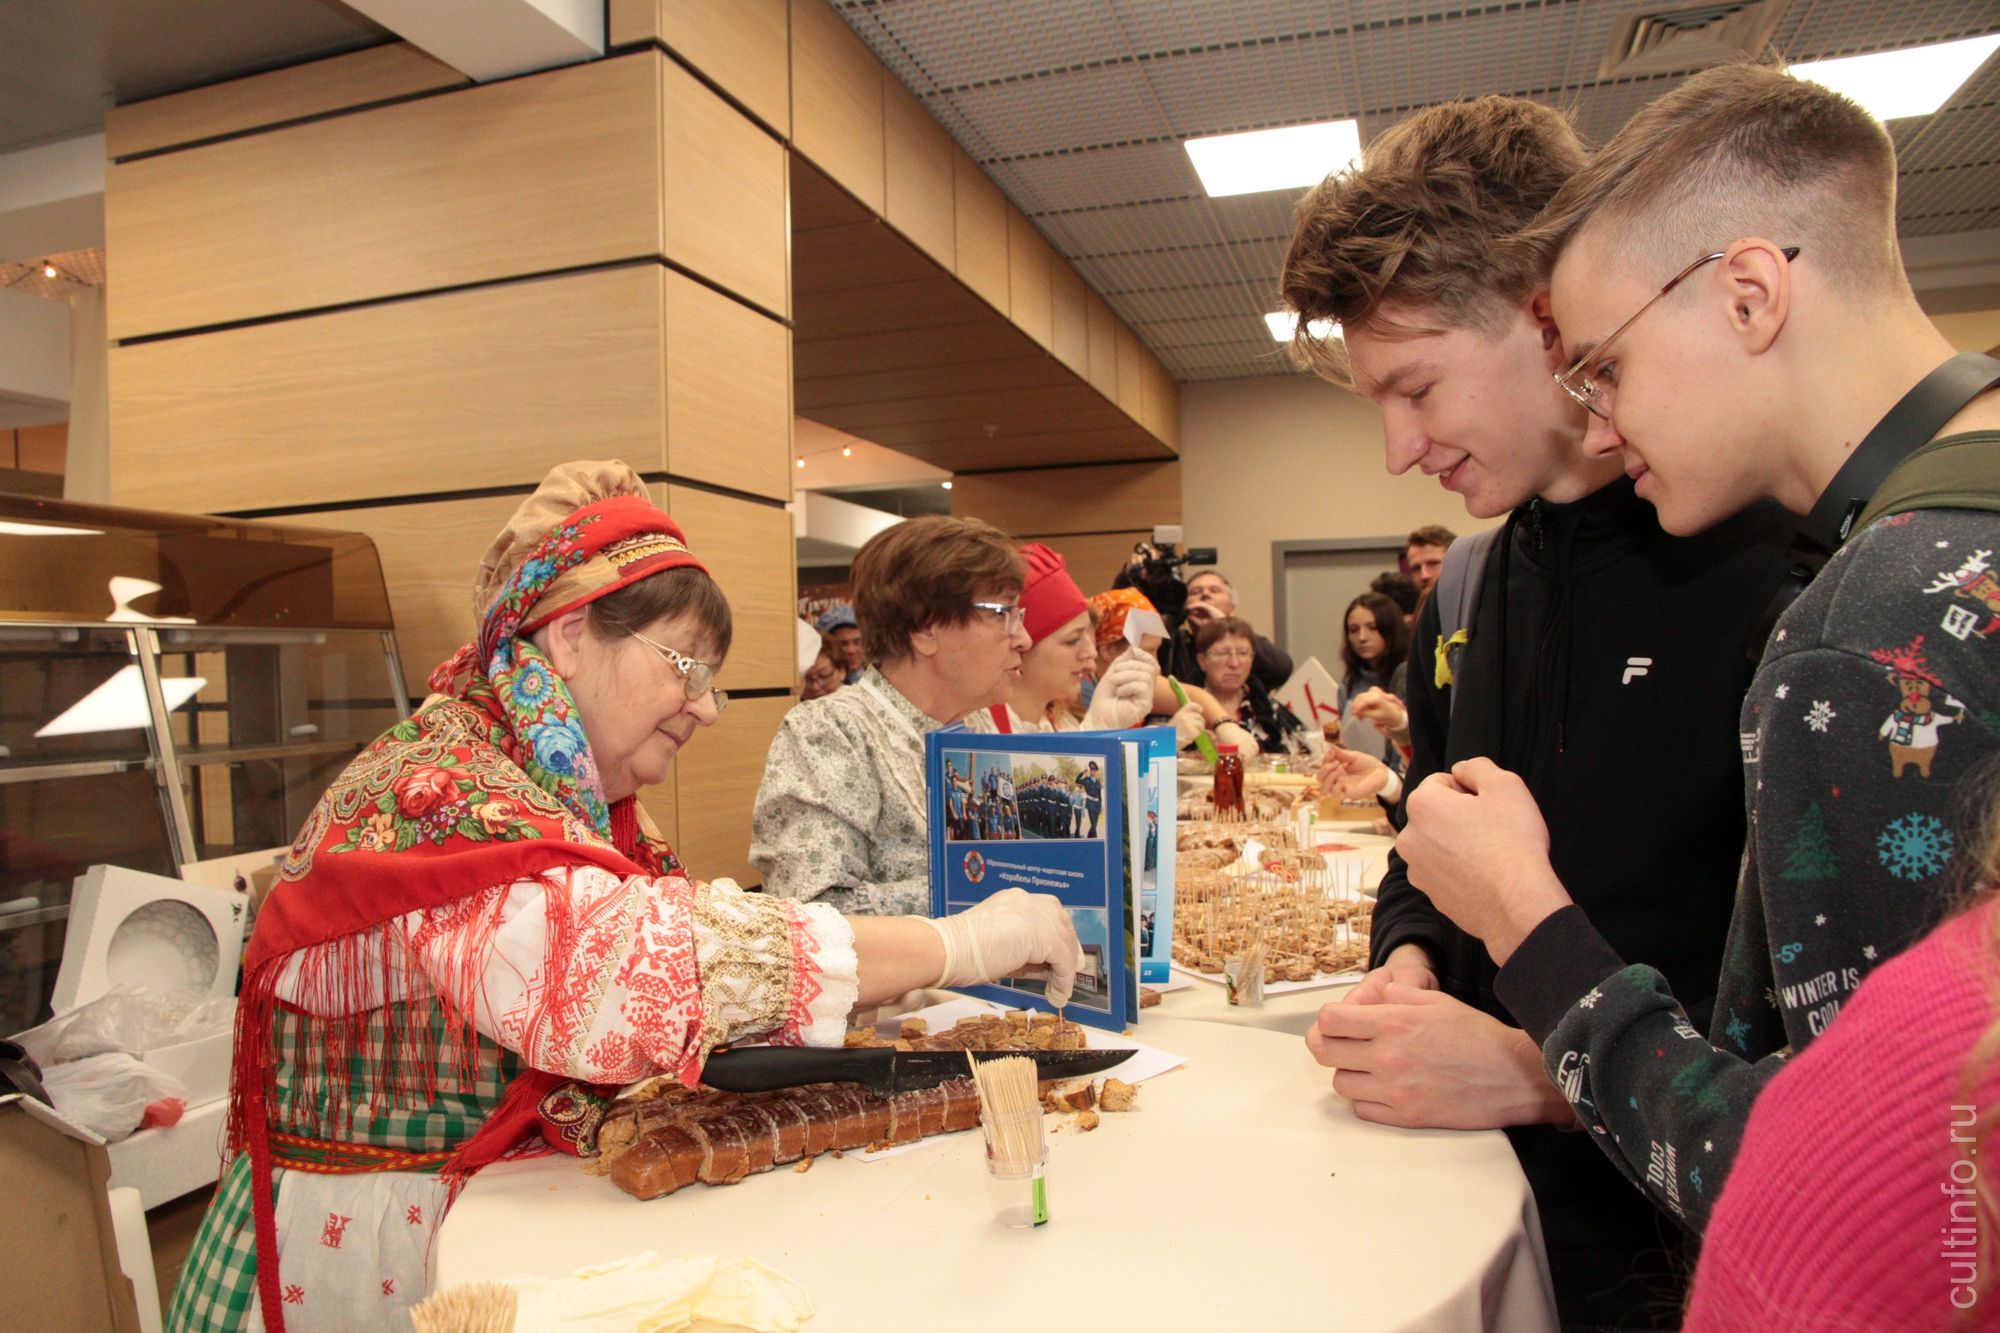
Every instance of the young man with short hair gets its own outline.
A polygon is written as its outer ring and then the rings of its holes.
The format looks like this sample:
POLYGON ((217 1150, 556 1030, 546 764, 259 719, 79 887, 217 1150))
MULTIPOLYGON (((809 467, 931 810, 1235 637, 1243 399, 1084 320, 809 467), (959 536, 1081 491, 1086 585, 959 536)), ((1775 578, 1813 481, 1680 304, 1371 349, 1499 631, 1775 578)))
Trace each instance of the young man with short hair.
POLYGON ((1457 534, 1441 525, 1427 525, 1411 532, 1407 540, 1404 561, 1408 574, 1416 583, 1420 594, 1428 594, 1434 585, 1442 569, 1446 551, 1457 538, 1457 534))
MULTIPOLYGON (((1690 542, 1669 539, 1614 462, 1584 452, 1585 413, 1550 379, 1566 362, 1536 269, 1503 247, 1586 161, 1580 143, 1558 112, 1522 99, 1490 97, 1421 111, 1373 142, 1364 168, 1331 177, 1300 202, 1282 290, 1301 322, 1339 320, 1346 341, 1301 343, 1323 375, 1352 387, 1382 410, 1388 469, 1432 474, 1478 518, 1509 517, 1479 566, 1479 595, 1464 626, 1444 627, 1435 594, 1417 619, 1409 678, 1414 781, 1471 756, 1488 755, 1524 772, 1552 816, 1552 852, 1594 920, 1612 939, 1662 950, 1672 975, 1692 988, 1710 981, 1721 957, 1743 825, 1733 720, 1751 673, 1743 649, 1780 573, 1783 529, 1763 515, 1690 542)), ((1477 945, 1432 906, 1393 859, 1373 916, 1372 970, 1345 1002, 1325 1006, 1307 1042, 1363 1118, 1407 1125, 1507 1129, 1536 1194, 1562 1318, 1568 1323, 1637 1326, 1671 1318, 1680 1298, 1674 1235, 1591 1146, 1541 1067, 1540 1051, 1492 992, 1493 968, 1477 945)))
MULTIPOLYGON (((1412 794, 1402 843, 1411 876, 1501 964, 1496 989, 1540 1044, 1542 1057, 1599 1147, 1664 1210, 1699 1232, 1725 1180, 1753 1100, 1789 1054, 1813 1041, 1872 967, 1903 950, 1950 908, 1978 812, 1962 810, 1954 790, 1995 752, 2000 719, 2000 654, 1990 567, 2000 533, 2000 395, 1981 390, 2000 369, 1958 357, 1916 304, 1896 250, 1894 149, 1880 125, 1846 98, 1773 69, 1740 64, 1707 71, 1645 107, 1560 194, 1527 238, 1553 259, 1554 307, 1574 358, 1560 378, 1592 410, 1591 452, 1622 464, 1671 532, 1698 532, 1751 500, 1774 499, 1803 515, 1802 550, 1835 553, 1772 629, 1739 722, 1750 819, 1741 882, 1711 1025, 1689 1024, 1677 997, 1708 992, 1624 959, 1658 960, 1650 942, 1611 940, 1571 904, 1566 868, 1550 864, 1533 785, 1482 761, 1458 766, 1412 794), (1911 467, 1936 467, 1934 506, 1912 507, 1899 459, 1935 435, 1911 467), (1895 424, 1912 399, 1935 393, 1927 421, 1895 424), (1945 393, 1933 373, 1969 375, 1945 393)), ((1603 831, 1633 874, 1647 869, 1615 819, 1603 831)), ((1635 775, 1605 772, 1614 789, 1635 775)))

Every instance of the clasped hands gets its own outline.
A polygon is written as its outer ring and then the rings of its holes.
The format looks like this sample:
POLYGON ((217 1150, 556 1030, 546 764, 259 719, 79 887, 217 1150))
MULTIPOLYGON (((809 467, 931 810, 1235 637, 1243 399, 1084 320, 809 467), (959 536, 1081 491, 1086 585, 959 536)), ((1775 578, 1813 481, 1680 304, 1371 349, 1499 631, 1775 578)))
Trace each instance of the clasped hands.
MULTIPOLYGON (((1473 1129, 1532 1123, 1572 1123, 1573 1113, 1546 1077, 1540 1051, 1529 1036, 1441 992, 1428 954, 1413 944, 1396 949, 1342 1001, 1324 1006, 1306 1040, 1319 1063, 1335 1069, 1334 1090, 1352 1101, 1360 1119, 1410 1127, 1473 1129)), ((1472 760, 1430 778, 1407 797, 1408 825, 1397 841, 1412 883, 1467 932, 1483 939, 1500 963, 1541 920, 1571 901, 1549 865, 1547 828, 1525 783, 1486 760, 1472 760)))

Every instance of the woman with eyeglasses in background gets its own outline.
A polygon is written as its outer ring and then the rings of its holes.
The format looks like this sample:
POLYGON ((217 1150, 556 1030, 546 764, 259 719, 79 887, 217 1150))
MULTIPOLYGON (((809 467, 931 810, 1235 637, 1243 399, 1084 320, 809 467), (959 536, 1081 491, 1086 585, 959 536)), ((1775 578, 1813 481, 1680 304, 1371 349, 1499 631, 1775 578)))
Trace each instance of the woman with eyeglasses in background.
POLYGON ((1020 679, 1023 657, 1031 645, 1021 600, 1027 572, 1009 537, 979 520, 933 516, 906 521, 875 536, 857 553, 849 576, 868 666, 855 684, 791 709, 770 747, 754 810, 750 858, 771 895, 827 903, 847 913, 929 914, 928 830, 924 757, 924 734, 1007 700, 1020 679))
MULTIPOLYGON (((1262 753, 1305 753, 1306 727, 1290 709, 1272 699, 1266 687, 1251 673, 1255 654, 1255 635, 1250 625, 1239 617, 1228 616, 1202 624, 1195 637, 1196 657, 1205 674, 1206 687, 1235 723, 1250 733, 1262 753)), ((1219 735, 1229 726, 1226 722, 1217 728, 1219 735)))

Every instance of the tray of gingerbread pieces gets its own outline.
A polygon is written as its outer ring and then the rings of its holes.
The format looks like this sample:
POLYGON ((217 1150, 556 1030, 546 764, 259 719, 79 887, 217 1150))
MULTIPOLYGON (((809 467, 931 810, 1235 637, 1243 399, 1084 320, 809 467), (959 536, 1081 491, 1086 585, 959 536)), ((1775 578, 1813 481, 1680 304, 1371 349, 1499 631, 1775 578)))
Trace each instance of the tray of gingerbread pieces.
MULTIPOLYGON (((735 1093, 683 1086, 669 1079, 654 1079, 617 1103, 606 1115, 597 1135, 599 1155, 585 1167, 640 1199, 657 1198, 694 1184, 726 1186, 786 1164, 804 1172, 819 1156, 876 1151, 978 1126, 981 1104, 970 1076, 923 1089, 883 1096, 853 1083, 828 1083, 756 1093, 735 1093)), ((1017 1012, 967 1018, 944 1031, 930 1034, 922 1020, 906 1021, 893 1039, 866 1028, 848 1033, 849 1046, 891 1045, 908 1050, 1073 1050, 1089 1045, 1082 1027, 1052 1015, 1017 1012)), ((1129 1110, 1136 1090, 1114 1078, 1080 1088, 1044 1083, 1045 1110, 1076 1114, 1095 1128, 1097 1110, 1129 1110)))
POLYGON ((1177 830, 1173 963, 1182 970, 1220 984, 1227 964, 1261 941, 1265 950, 1265 993, 1329 985, 1358 975, 1367 962, 1373 902, 1362 894, 1359 861, 1298 846, 1291 822, 1191 821, 1177 830))

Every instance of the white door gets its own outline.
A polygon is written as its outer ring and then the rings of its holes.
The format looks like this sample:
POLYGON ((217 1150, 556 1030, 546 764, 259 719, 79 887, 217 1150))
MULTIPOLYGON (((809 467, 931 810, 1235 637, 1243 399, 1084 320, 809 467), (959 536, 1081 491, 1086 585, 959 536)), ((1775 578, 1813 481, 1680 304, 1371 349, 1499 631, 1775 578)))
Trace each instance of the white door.
POLYGON ((1388 545, 1357 549, 1286 552, 1283 577, 1277 595, 1284 610, 1286 648, 1297 663, 1314 656, 1337 681, 1345 674, 1340 655, 1346 609, 1355 597, 1367 591, 1374 577, 1397 569, 1401 546, 1388 545))

